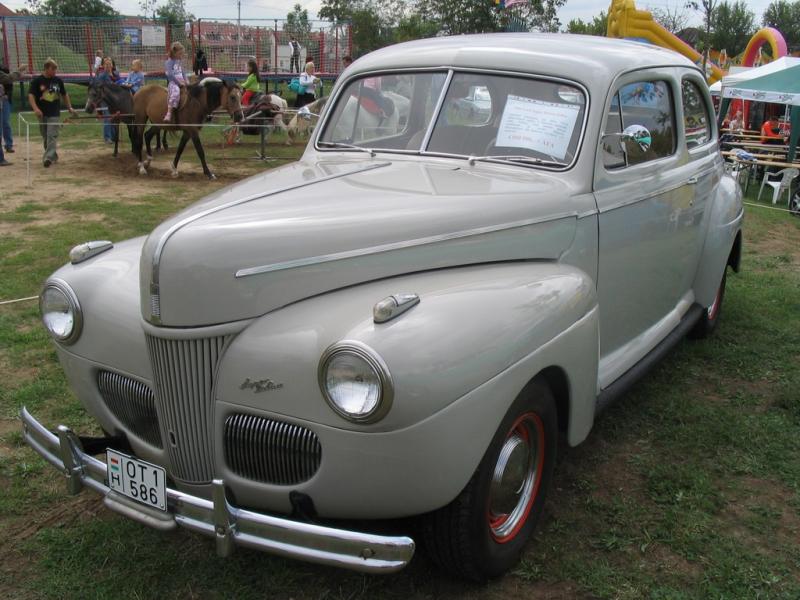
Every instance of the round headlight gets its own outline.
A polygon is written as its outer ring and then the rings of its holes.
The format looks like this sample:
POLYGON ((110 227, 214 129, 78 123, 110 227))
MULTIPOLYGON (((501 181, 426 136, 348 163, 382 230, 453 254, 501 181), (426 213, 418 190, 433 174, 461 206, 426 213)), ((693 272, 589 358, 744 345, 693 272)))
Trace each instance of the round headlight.
POLYGON ((82 315, 77 297, 71 288, 63 280, 48 280, 40 296, 40 309, 44 325, 52 337, 65 344, 73 343, 79 337, 82 324, 82 315))
POLYGON ((320 360, 319 375, 319 383, 324 396, 333 410, 343 417, 353 422, 366 423, 374 422, 384 417, 391 406, 393 391, 392 381, 387 367, 380 357, 369 347, 359 342, 351 341, 343 341, 335 344, 327 349, 320 360))

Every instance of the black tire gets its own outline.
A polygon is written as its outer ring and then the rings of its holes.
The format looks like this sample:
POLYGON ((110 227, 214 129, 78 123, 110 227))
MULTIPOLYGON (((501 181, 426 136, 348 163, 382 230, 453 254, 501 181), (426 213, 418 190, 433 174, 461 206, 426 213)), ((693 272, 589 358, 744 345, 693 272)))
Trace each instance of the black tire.
POLYGON ((515 401, 505 416, 476 471, 462 492, 448 505, 425 516, 422 525, 425 546, 432 559, 443 569, 461 578, 481 581, 501 575, 516 564, 540 517, 554 469, 558 432, 556 409, 552 394, 547 386, 533 381, 515 401), (510 474, 503 485, 492 486, 493 479, 501 469, 510 474), (502 499, 511 510, 504 512, 496 509, 503 505, 502 499), (523 467, 517 471, 502 468, 515 465, 523 467), (519 484, 519 494, 507 494, 519 484))
POLYGON ((789 208, 790 214, 796 216, 800 216, 800 191, 790 198, 789 204, 789 208))
POLYGON ((688 335, 693 339, 702 339, 711 335, 716 327, 719 320, 725 293, 726 284, 727 266, 724 272, 714 300, 712 304, 704 309, 702 315, 688 335))

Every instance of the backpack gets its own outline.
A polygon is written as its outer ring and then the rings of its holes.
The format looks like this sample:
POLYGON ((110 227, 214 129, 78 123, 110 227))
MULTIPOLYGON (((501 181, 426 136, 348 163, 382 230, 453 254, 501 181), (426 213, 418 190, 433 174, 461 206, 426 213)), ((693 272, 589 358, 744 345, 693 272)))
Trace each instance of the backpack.
POLYGON ((299 78, 292 78, 289 83, 288 86, 289 90, 297 94, 301 93, 301 88, 299 80, 299 78))

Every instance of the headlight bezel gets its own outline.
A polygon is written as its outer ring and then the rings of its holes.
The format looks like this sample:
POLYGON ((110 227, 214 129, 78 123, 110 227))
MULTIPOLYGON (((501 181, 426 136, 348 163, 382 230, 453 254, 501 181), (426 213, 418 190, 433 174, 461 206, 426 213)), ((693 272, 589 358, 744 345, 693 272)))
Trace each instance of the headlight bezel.
POLYGON ((82 309, 77 296, 69 284, 64 280, 57 278, 51 278, 46 281, 39 295, 39 307, 41 320, 48 334, 57 342, 66 345, 71 345, 81 336, 83 321, 82 309), (71 332, 66 336, 60 336, 54 333, 45 321, 45 313, 43 303, 45 293, 48 288, 52 288, 64 294, 72 311, 73 325, 71 332))
POLYGON ((391 408, 394 396, 394 384, 388 367, 379 354, 366 344, 355 340, 342 340, 331 345, 323 353, 318 364, 318 384, 326 402, 335 413, 350 422, 360 424, 369 424, 374 423, 384 418, 391 408), (328 367, 332 359, 341 354, 348 354, 364 361, 377 376, 380 386, 380 395, 375 407, 367 413, 361 414, 350 413, 341 408, 330 396, 326 383, 328 367))

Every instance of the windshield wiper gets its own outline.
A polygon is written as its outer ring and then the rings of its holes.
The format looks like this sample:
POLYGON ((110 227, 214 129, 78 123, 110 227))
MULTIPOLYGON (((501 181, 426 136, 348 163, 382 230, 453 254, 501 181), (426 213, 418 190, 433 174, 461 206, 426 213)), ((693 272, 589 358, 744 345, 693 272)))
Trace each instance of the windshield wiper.
POLYGON ((555 166, 562 167, 567 165, 565 163, 555 160, 550 160, 522 155, 488 155, 484 156, 471 156, 467 158, 470 165, 474 165, 477 161, 490 162, 494 161, 501 162, 505 162, 543 166, 555 166))
POLYGON ((376 154, 375 151, 369 148, 362 147, 355 145, 347 143, 341 142, 323 141, 319 141, 318 144, 328 147, 337 148, 360 151, 369 153, 373 158, 376 154))

